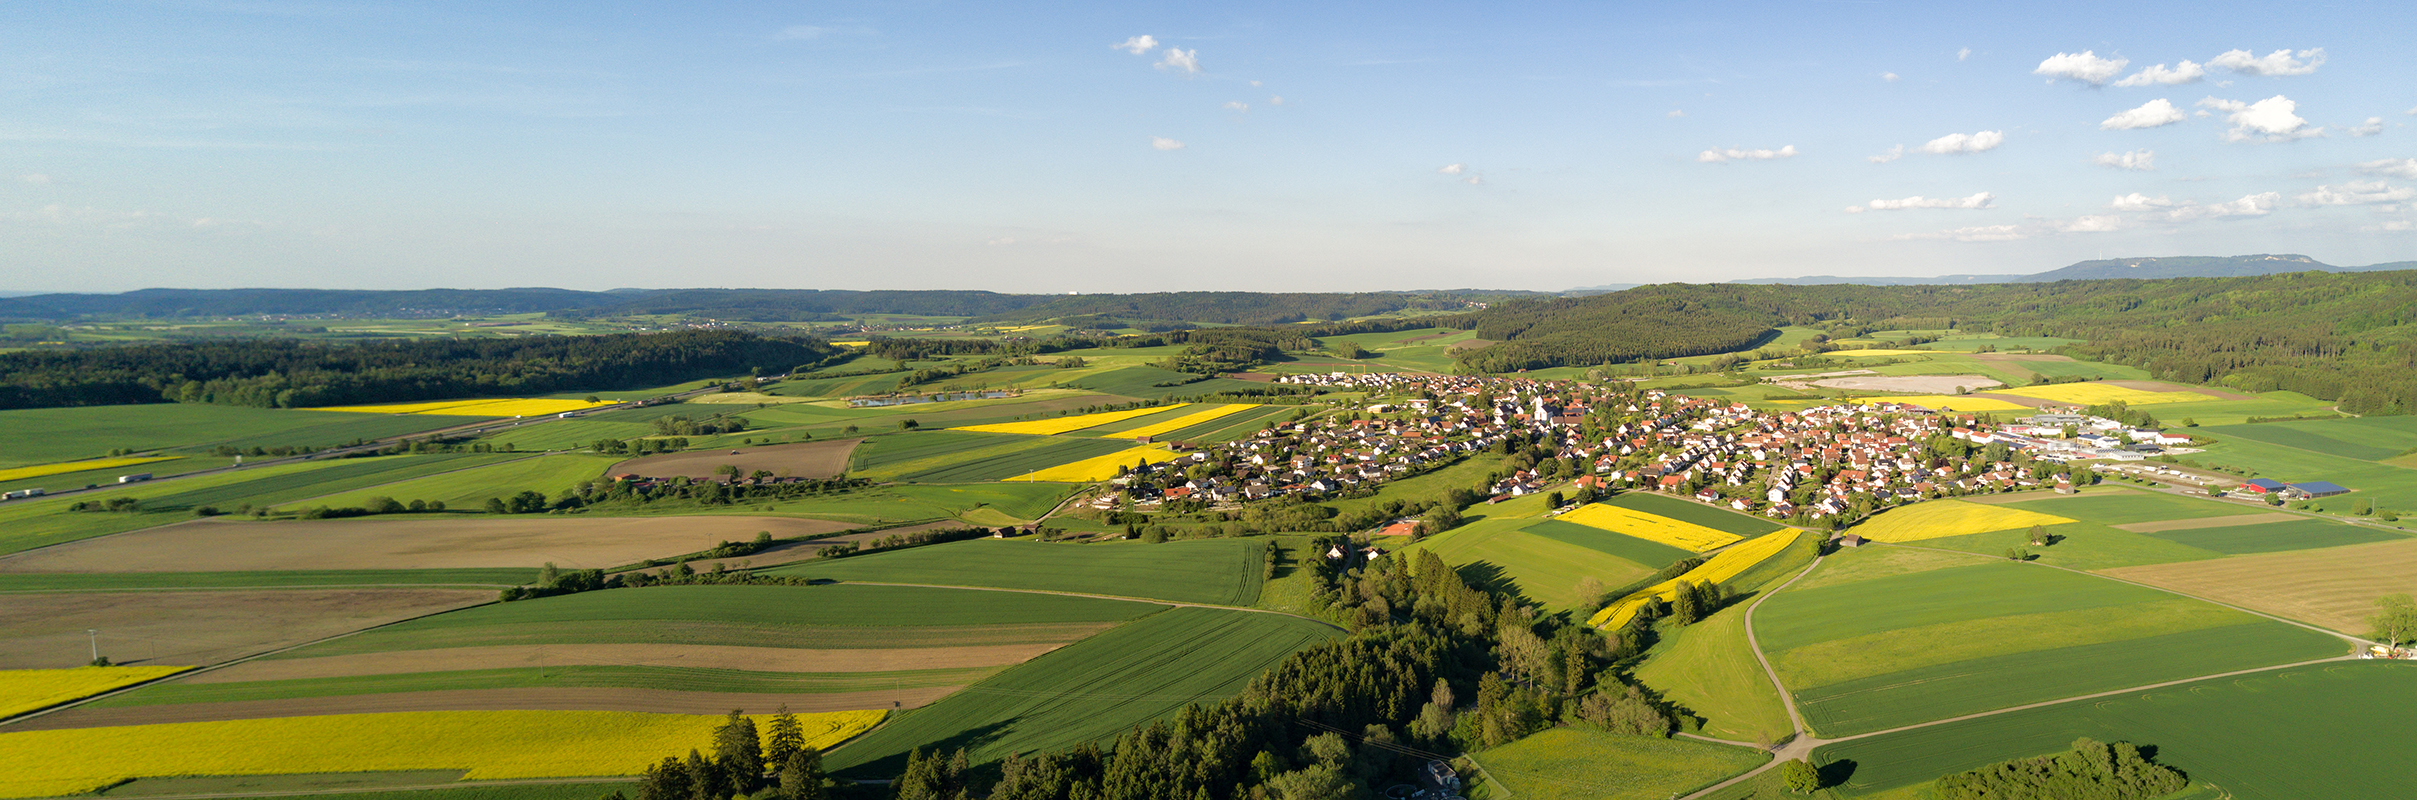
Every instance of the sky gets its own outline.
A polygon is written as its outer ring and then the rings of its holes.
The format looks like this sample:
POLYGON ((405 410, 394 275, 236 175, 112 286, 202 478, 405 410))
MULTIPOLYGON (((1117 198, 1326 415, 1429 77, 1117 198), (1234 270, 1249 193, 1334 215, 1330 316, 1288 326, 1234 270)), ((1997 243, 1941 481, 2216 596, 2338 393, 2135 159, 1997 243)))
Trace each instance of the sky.
POLYGON ((477 288, 743 287, 1061 292, 1532 289, 1790 276, 2033 273, 2100 257, 2298 253, 2343 266, 2417 259, 2417 16, 2403 3, 1916 3, 1910 2, 1432 3, 432 2, 83 0, 0 3, 0 290, 111 292, 150 287, 477 288))

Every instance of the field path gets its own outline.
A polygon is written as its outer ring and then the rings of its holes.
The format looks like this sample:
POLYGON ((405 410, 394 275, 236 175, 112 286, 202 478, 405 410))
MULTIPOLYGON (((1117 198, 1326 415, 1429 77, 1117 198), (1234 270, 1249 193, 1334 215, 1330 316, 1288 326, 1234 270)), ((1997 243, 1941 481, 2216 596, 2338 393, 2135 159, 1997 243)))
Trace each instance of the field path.
POLYGON ((851 585, 940 588, 981 591, 1053 595, 1148 603, 1180 608, 1199 608, 1279 615, 1309 621, 1348 634, 1348 630, 1327 621, 1292 613, 1256 608, 1166 600, 1151 598, 1063 591, 937 584, 858 581, 843 581, 851 585))
MULTIPOLYGON (((1732 785, 1749 780, 1778 765, 1808 755, 1812 749, 1827 742, 1806 736, 1806 727, 1791 693, 1776 672, 1759 643, 1754 628, 1753 615, 1762 603, 1800 580, 1819 566, 1825 557, 1817 555, 1813 562, 1780 586, 1760 594, 1746 610, 1744 625, 1750 648, 1782 700, 1793 726, 1792 737, 1788 743, 1771 751, 1773 758, 1768 763, 1690 794, 1689 798, 1702 797, 1732 785)), ((1728 744, 1736 743, 1702 737, 1690 737, 1728 744)))

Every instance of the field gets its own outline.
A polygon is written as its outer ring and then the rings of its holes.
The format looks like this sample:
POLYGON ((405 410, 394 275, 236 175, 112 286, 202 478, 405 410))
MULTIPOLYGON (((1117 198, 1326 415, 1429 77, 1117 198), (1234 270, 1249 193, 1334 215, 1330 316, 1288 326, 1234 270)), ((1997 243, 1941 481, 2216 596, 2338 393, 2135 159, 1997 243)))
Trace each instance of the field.
MULTIPOLYGON (((972 484, 883 486, 834 495, 811 496, 767 503, 774 512, 869 525, 882 525, 956 519, 987 526, 1009 525, 1041 518, 1076 488, 1062 483, 992 482, 972 484)), ((700 508, 687 513, 708 515, 714 511, 700 508)))
POLYGON ((1676 739, 1608 734, 1579 725, 1549 729, 1512 743, 1476 754, 1485 775, 1509 790, 1499 795, 1485 793, 1477 787, 1491 789, 1479 780, 1469 793, 1471 800, 1567 799, 1661 800, 1705 786, 1765 763, 1768 756, 1742 748, 1676 739))
POLYGON ((2106 575, 2162 587, 2356 635, 2367 634, 2367 616, 2375 612, 2374 599, 2389 594, 2417 592, 2417 540, 2403 539, 2330 548, 2268 553, 2197 562, 2137 566, 2104 570, 2106 575))
POLYGON ((1742 538, 1735 534, 1620 506, 1598 503, 1582 507, 1556 517, 1560 521, 1583 525, 1695 552, 1703 552, 1733 543, 1742 538))
POLYGON ((234 522, 210 520, 63 545, 0 559, 0 572, 228 572, 289 569, 342 570, 536 567, 551 562, 565 568, 607 568, 709 549, 724 541, 751 541, 760 530, 781 538, 798 538, 847 530, 848 524, 786 517, 603 518, 544 515, 466 515, 438 514, 359 519, 234 522))
MULTIPOLYGON (((1525 533, 1602 552, 1656 570, 1694 554, 1686 550, 1592 527, 1556 520, 1537 520, 1521 527, 1525 533)), ((1617 586, 1619 582, 1607 581, 1610 585, 1617 586)))
POLYGON ((1180 404, 1015 422, 960 426, 955 430, 1033 435, 1056 435, 1168 411, 1185 406, 1180 404))
MULTIPOLYGON (((1596 598, 1580 596, 1573 590, 1583 578, 1593 577, 1607 589, 1629 584, 1652 574, 1661 564, 1644 564, 1621 557, 1609 550, 1572 543, 1561 538, 1533 534, 1522 528, 1535 523, 1527 520, 1489 519, 1465 525, 1409 547, 1433 551, 1472 584, 1521 594, 1551 610, 1590 610, 1578 607, 1596 598)), ((1593 530, 1602 539, 1626 539, 1617 535, 1593 530)), ((1593 531, 1582 526, 1568 525, 1584 531, 1593 531)), ((1685 553, 1662 547, 1683 557, 1685 553)))
MULTIPOLYGON (((905 471, 891 476, 902 480, 939 483, 992 481, 1024 476, 1059 465, 1124 451, 1130 448, 1130 443, 1110 440, 1065 439, 1017 436, 1014 443, 919 460, 900 465, 905 471)), ((864 473, 863 477, 875 477, 877 473, 864 473)))
POLYGON ((539 569, 496 569, 418 570, 296 570, 229 572, 124 573, 8 573, 0 570, 0 592, 119 591, 138 589, 274 588, 393 585, 451 585, 496 588, 534 583, 539 575, 539 569))
POLYGON ((178 459, 180 456, 153 456, 149 457, 124 457, 84 460, 6 469, 0 469, 0 481, 15 481, 69 473, 88 471, 117 470, 128 467, 178 459))
MULTIPOLYGON (((2362 498, 2375 507, 2417 512, 2417 469, 2402 465, 2406 458, 2383 462, 2361 460, 2332 452, 2330 444, 2321 449, 2308 449, 2260 441, 2243 436, 2212 433, 2219 440, 2207 445, 2204 452, 2187 457, 2201 464, 2247 470, 2252 476, 2276 479, 2287 483, 2317 480, 2331 481, 2354 491, 2349 496, 2320 499, 2319 504, 2334 504, 2341 508, 2362 498)), ((2223 426, 2198 428, 2213 432, 2223 426)), ((2260 423, 2256 428, 2277 423, 2260 423)))
POLYGON ((496 455, 431 455, 384 457, 286 463, 180 479, 167 483, 140 483, 112 487, 72 496, 13 501, 0 505, 0 554, 59 543, 191 520, 194 508, 210 504, 232 512, 242 503, 273 504, 459 468, 511 457, 496 455), (141 512, 88 513, 68 511, 74 502, 132 496, 141 502, 141 512))
POLYGON ((2225 439, 2238 438, 2365 461, 2385 461, 2405 455, 2417 447, 2417 417, 2401 416, 2292 421, 2207 427, 2204 431, 2209 436, 2225 439))
POLYGON ((2119 400, 2132 406, 2206 402, 2213 399, 2210 395, 2187 391, 2152 391, 2099 382, 2073 383, 2038 385, 1995 390, 1990 393, 2035 398, 2076 405, 2101 405, 2119 400))
POLYGON ((1614 631, 1623 626, 1650 602, 1672 600, 1680 583, 1726 583, 1786 549, 1806 534, 1788 531, 1757 538, 1722 551, 1676 578, 1639 590, 1596 612, 1588 621, 1588 625, 1614 631))
POLYGON ((314 497, 289 505, 287 511, 319 506, 361 507, 377 496, 405 502, 413 500, 440 501, 453 511, 475 511, 482 508, 485 499, 507 497, 525 489, 556 497, 576 484, 601 478, 614 457, 577 453, 556 453, 533 457, 487 456, 481 459, 508 459, 455 464, 450 471, 314 497))
POLYGON ((171 795, 215 794, 240 800, 260 800, 302 792, 343 792, 345 800, 594 800, 600 795, 620 790, 625 796, 637 793, 636 781, 603 779, 597 781, 487 784, 464 784, 458 788, 417 788, 459 780, 463 770, 382 772, 355 772, 288 775, 144 778, 109 788, 96 796, 127 800, 171 795), (395 787, 380 792, 380 787, 395 787))
POLYGON ((2149 589, 2003 560, 1938 568, 1784 591, 1768 599, 1756 614, 1759 639, 1811 727, 1825 737, 1853 734, 2055 698, 2252 667, 2341 655, 2348 647, 2339 639, 2149 589))
POLYGON ((1151 544, 1139 542, 1072 544, 983 539, 827 560, 817 560, 769 570, 770 574, 841 580, 1047 590, 1250 607, 1255 602, 1263 574, 1264 542, 1258 539, 1208 539, 1151 544))
POLYGON ((2314 549, 2383 541, 2406 541, 2405 535, 2369 528, 2310 518, 2301 518, 2277 521, 2258 515, 2260 521, 2253 523, 2137 532, 2185 545, 2228 555, 2250 554, 2314 549))
POLYGON ((1121 468, 1131 467, 1144 462, 1155 463, 1176 459, 1181 455, 1162 446, 1149 445, 1134 447, 1003 478, 1001 480, 1072 482, 1089 482, 1106 480, 1115 477, 1121 468))
POLYGON ((0 719, 177 673, 192 668, 179 666, 129 666, 89 667, 62 669, 0 670, 0 719))
POLYGON ((83 665, 91 659, 86 630, 98 630, 101 653, 119 663, 205 665, 385 623, 494 601, 495 589, 365 588, 316 589, 13 593, 0 603, 0 669, 54 669, 83 665))
POLYGON ((161 404, 0 410, 0 468, 14 467, 100 457, 114 449, 145 451, 174 448, 201 448, 224 444, 240 446, 324 446, 417 432, 473 421, 468 419, 401 419, 380 415, 340 415, 308 411, 197 404, 161 404))
POLYGON ((1744 742, 1776 741, 1794 729, 1779 696, 1753 654, 1745 632, 1746 603, 1736 603, 1695 624, 1665 632, 1666 639, 1633 670, 1633 677, 1671 702, 1702 719, 1702 735, 1744 742))
POLYGON ((591 403, 574 399, 543 399, 495 398, 491 399, 398 403, 314 408, 310 411, 380 414, 396 414, 497 417, 548 416, 612 404, 608 402, 591 403))
POLYGON ((2031 412, 2031 407, 2003 400, 1978 396, 1916 395, 1912 396, 1879 396, 1859 398, 1852 402, 1863 404, 1886 402, 1914 405, 1934 411, 1973 412, 2031 412))
POLYGON ((964 746, 975 764, 993 762, 1009 754, 1060 748, 1112 738, 1135 726, 1171 714, 1187 704, 1235 695, 1260 673, 1294 652, 1339 634, 1326 625, 1277 614, 1179 607, 1129 623, 1009 669, 937 703, 905 714, 859 741, 826 755, 825 767, 843 774, 891 776, 899 772, 909 748, 949 751, 964 746))
POLYGON ((848 467, 850 453, 862 439, 839 439, 725 450, 694 451, 647 456, 616 463, 604 471, 606 475, 634 474, 650 477, 687 477, 695 480, 722 476, 724 467, 737 467, 741 476, 750 476, 759 471, 767 471, 777 477, 830 478, 844 473, 848 467))
POLYGON ((1994 531, 2071 523, 2075 519, 2000 505, 1979 504, 1952 500, 1932 500, 1890 509, 1853 528, 1851 532, 1871 541, 1886 542, 1909 542, 1994 531))
POLYGON ((2417 719, 2406 712, 2417 705, 2417 665, 2392 662, 2351 662, 2221 679, 2084 702, 2062 704, 1826 746, 1814 753, 1818 763, 1851 762, 1851 774, 1839 794, 1860 798, 1920 785, 1943 775, 2009 759, 2061 751, 2079 736, 2155 746, 2157 761, 2182 770, 2211 797, 2266 798, 2334 798, 2398 796, 2407 790, 2408 775, 2405 742, 2417 737, 2417 719))
MULTIPOLYGON (((721 717, 588 712, 463 711, 331 716, 0 733, 0 761, 21 765, 0 778, 0 797, 36 797, 86 792, 127 779, 150 775, 224 775, 444 769, 466 769, 468 779, 610 776, 634 774, 652 762, 708 742, 721 717)), ((802 715, 810 746, 829 747, 856 736, 882 719, 882 711, 802 715)))
POLYGON ((1772 521, 1674 497, 1648 492, 1623 492, 1601 502, 1606 504, 1702 526, 1744 537, 1759 536, 1785 527, 1772 521))
POLYGON ((1179 416, 1138 428, 1126 430, 1110 435, 1135 438, 1146 437, 1163 437, 1169 433, 1252 410, 1261 407, 1254 404, 1235 404, 1214 407, 1179 416))

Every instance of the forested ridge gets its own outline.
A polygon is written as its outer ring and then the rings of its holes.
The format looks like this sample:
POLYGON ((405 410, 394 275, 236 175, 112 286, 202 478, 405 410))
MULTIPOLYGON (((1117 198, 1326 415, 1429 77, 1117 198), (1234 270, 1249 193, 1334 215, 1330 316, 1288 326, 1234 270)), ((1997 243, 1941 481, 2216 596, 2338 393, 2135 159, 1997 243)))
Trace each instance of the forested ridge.
POLYGON ((123 346, 83 350, 0 353, 0 408, 183 402, 284 408, 639 388, 735 374, 759 368, 769 373, 832 362, 846 353, 818 339, 764 336, 738 331, 702 330, 663 333, 476 339, 390 340, 336 344, 277 339, 123 346))

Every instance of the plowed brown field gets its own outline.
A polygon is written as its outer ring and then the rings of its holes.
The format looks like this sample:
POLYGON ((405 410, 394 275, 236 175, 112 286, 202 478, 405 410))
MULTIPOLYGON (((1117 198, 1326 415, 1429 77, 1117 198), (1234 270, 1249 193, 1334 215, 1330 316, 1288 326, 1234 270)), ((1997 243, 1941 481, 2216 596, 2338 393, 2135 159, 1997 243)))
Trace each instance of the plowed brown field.
POLYGON ((760 530, 782 539, 848 530, 848 523, 784 517, 711 516, 632 518, 455 515, 445 514, 376 519, 233 522, 211 520, 88 540, 0 558, 0 572, 194 572, 276 570, 426 569, 496 567, 537 567, 550 562, 564 568, 604 568, 709 549, 720 542, 752 540, 760 530))
POLYGON ((207 665, 376 625, 495 600, 493 590, 399 589, 89 592, 0 595, 0 669, 79 667, 91 658, 86 630, 98 630, 102 654, 122 663, 165 665, 207 665))

